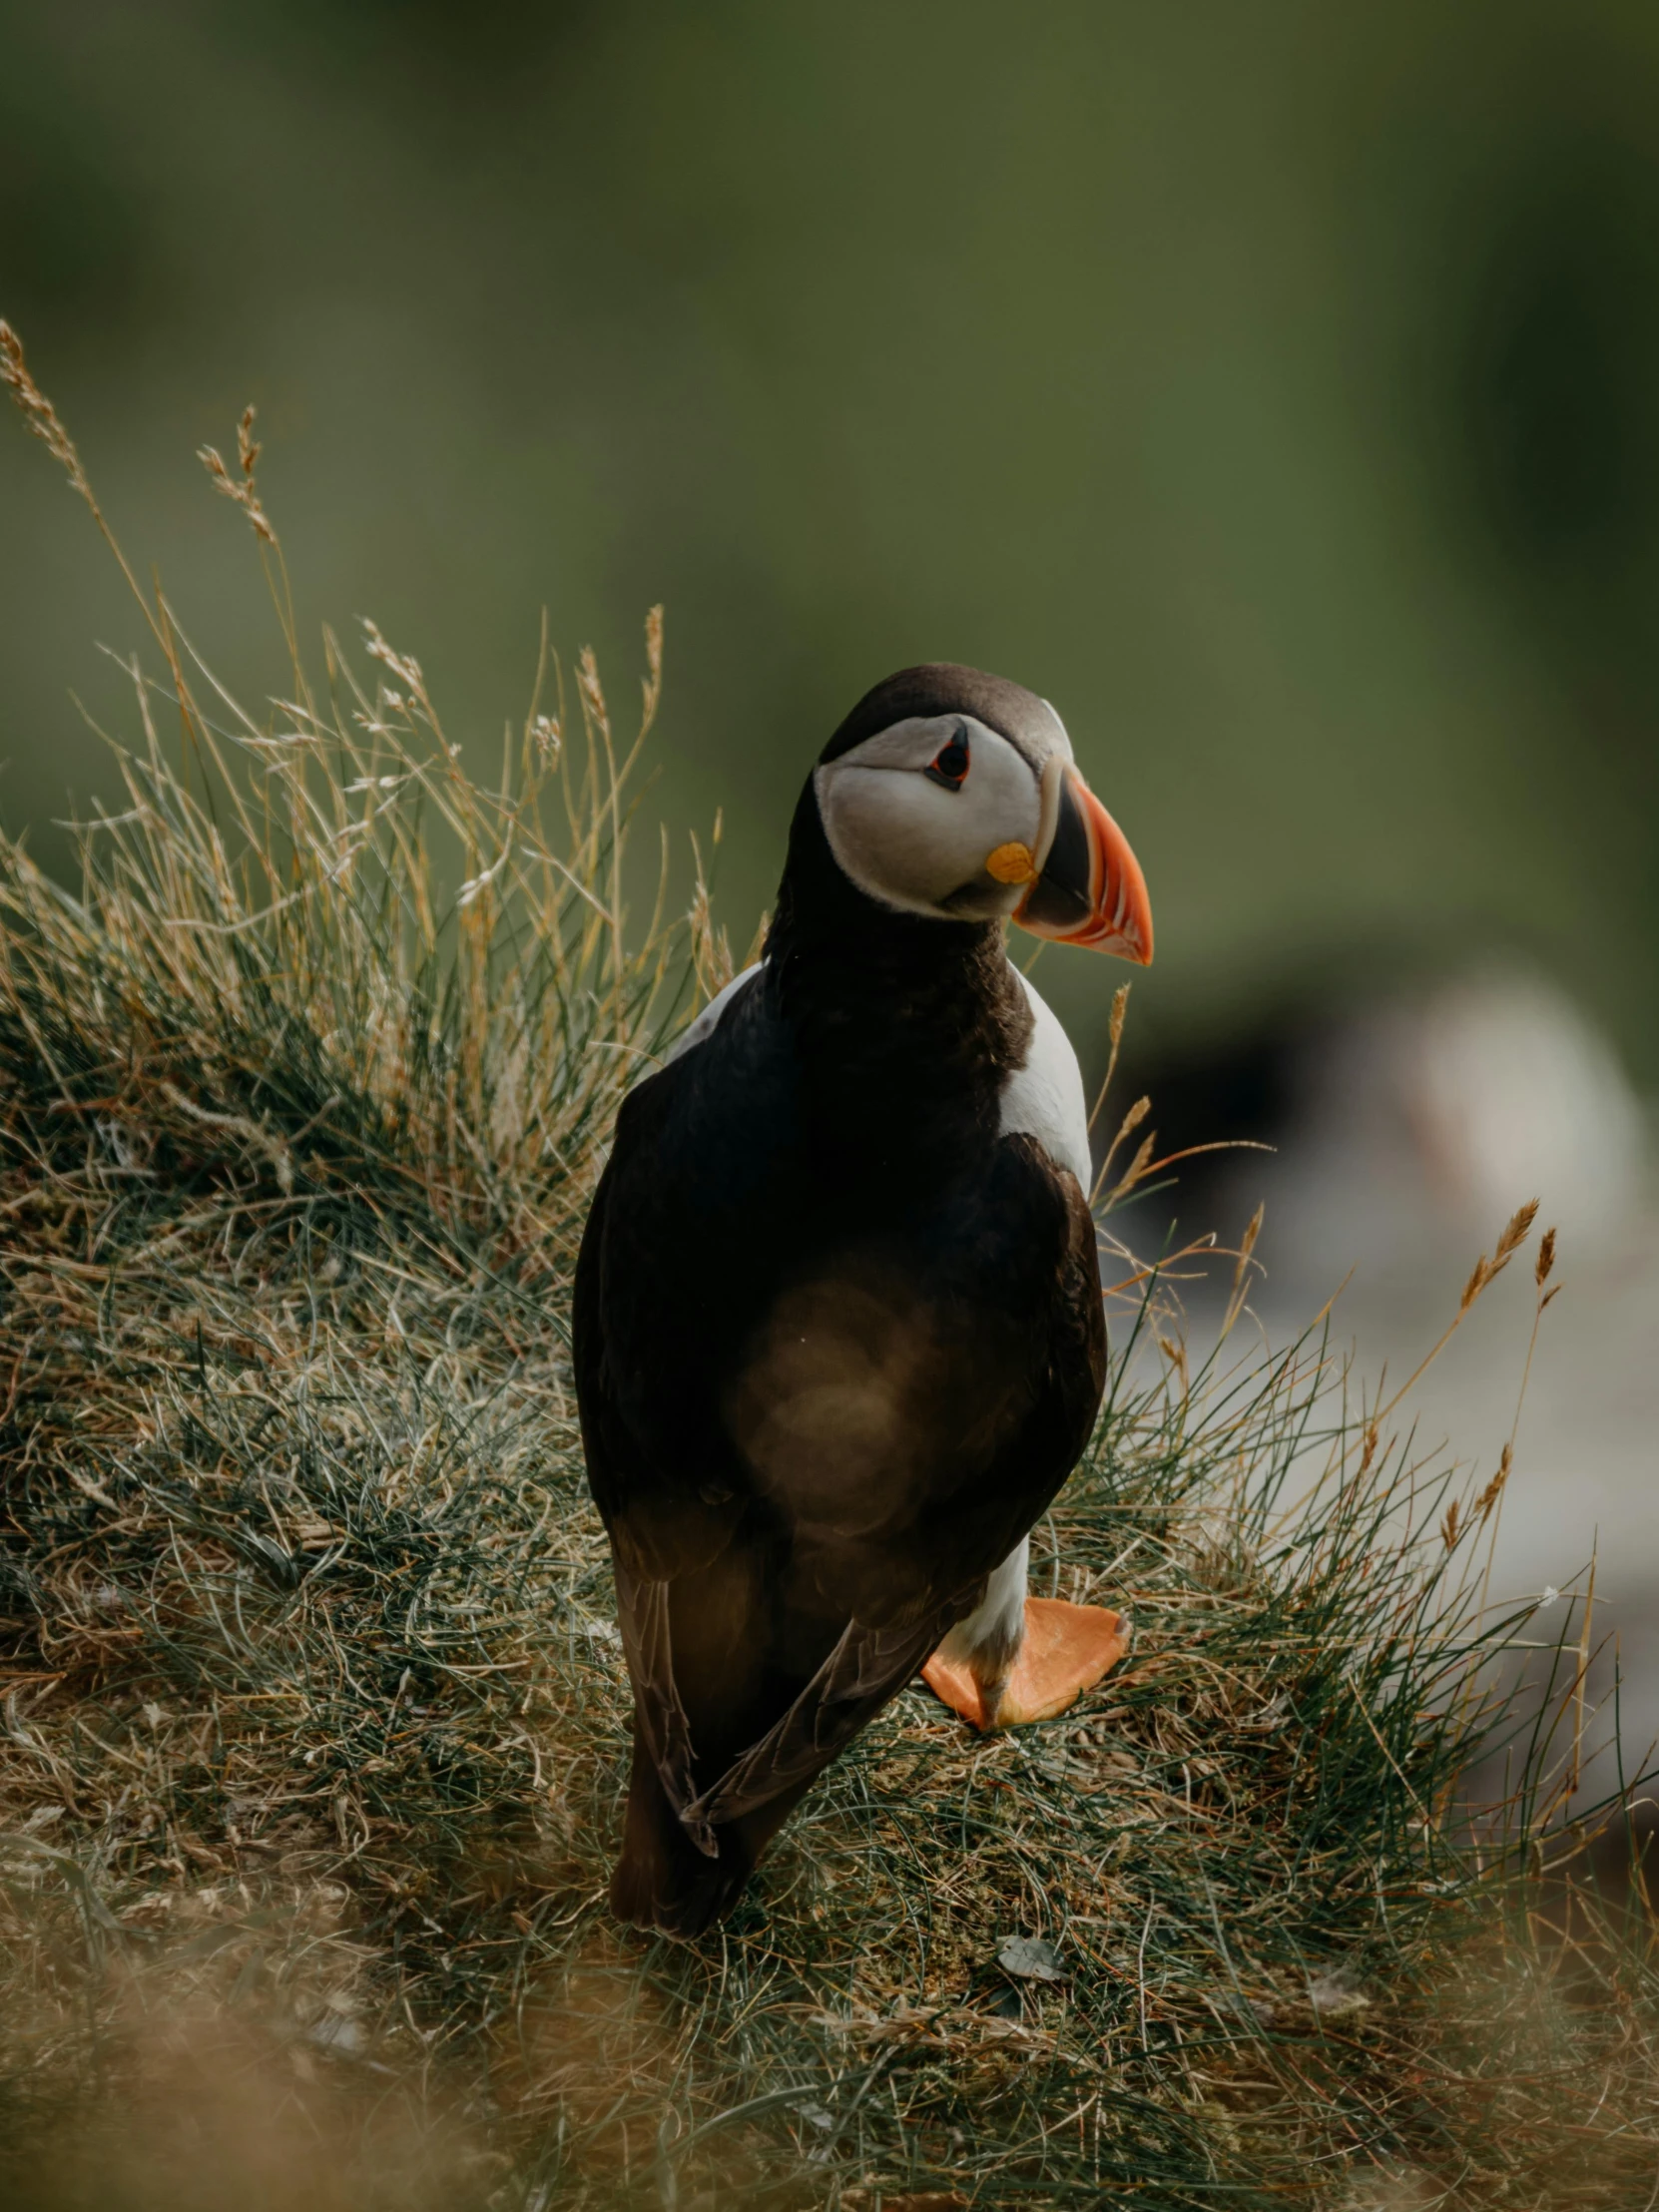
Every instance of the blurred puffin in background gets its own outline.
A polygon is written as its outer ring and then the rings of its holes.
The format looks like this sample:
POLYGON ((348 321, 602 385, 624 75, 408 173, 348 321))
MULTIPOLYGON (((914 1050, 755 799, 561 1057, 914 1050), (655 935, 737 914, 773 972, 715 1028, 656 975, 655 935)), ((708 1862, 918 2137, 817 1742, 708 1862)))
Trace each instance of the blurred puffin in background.
POLYGON ((1083 782, 1056 711, 1016 683, 939 663, 900 671, 865 695, 830 740, 802 792, 764 957, 719 994, 624 1105, 582 1242, 575 1284, 574 1366, 590 1482, 610 1536, 636 1718, 631 1787, 610 1902, 623 1921, 691 1936, 730 1910, 763 1851, 819 1773, 918 1671, 955 1711, 985 1729, 1052 1716, 1104 1673, 1125 1648, 1126 1624, 1113 1611, 1026 1597, 1028 1535, 1086 1447, 1104 1387, 1106 1350, 1081 1073, 1061 1025, 1006 955, 1004 925, 1149 962, 1153 929, 1143 875, 1122 833, 1083 782))

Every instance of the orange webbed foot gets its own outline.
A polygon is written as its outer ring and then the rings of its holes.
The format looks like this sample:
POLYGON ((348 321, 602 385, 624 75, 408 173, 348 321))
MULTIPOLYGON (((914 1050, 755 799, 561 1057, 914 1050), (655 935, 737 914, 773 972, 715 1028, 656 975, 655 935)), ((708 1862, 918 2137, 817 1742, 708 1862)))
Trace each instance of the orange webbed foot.
POLYGON ((967 1661, 934 1653, 922 1670, 922 1679, 945 1704, 982 1732, 1051 1719, 1069 1708, 1080 1694, 1102 1678, 1128 1649, 1129 1627, 1125 1617, 1108 1608, 1076 1605, 1060 1599, 1026 1598, 1024 1637, 1001 1689, 978 1681, 967 1661), (995 1699, 995 1712, 986 1712, 987 1699, 995 1699))

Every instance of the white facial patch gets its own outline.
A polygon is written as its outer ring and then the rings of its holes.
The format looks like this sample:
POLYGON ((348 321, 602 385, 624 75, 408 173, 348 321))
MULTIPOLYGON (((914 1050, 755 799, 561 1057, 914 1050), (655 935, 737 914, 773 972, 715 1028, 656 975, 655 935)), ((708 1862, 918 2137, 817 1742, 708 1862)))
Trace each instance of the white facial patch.
POLYGON ((824 827, 837 864, 859 888, 883 904, 944 919, 1012 912, 1022 894, 1023 885, 998 881, 985 867, 989 855, 1013 843, 1035 850, 1041 823, 1041 796, 1034 768, 1010 742, 971 716, 952 714, 897 722, 815 772, 815 790, 824 827), (958 788, 948 788, 925 773, 958 735, 967 747, 968 766, 958 788), (949 903, 966 892, 966 903, 949 903))

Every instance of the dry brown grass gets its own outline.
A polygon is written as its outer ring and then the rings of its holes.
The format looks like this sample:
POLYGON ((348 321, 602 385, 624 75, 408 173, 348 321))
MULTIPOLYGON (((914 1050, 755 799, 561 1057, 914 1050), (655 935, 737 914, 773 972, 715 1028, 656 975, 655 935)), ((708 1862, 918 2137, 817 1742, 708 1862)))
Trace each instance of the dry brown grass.
MULTIPOLYGON (((13 2199, 38 2204, 768 2204, 1641 2205, 1656 2175, 1654 1989, 1643 1936, 1579 1918, 1567 1976, 1532 1874, 1543 1846, 1564 1854, 1579 1648, 1562 1628, 1565 1734, 1518 1735, 1513 1800, 1470 1832, 1456 1801, 1472 1756, 1527 1718, 1483 1684, 1528 1619, 1485 1615, 1476 1568, 1503 1485, 1425 1463, 1317 1336, 1281 1355, 1243 1354, 1247 1254, 1223 1350, 1190 1375, 1153 1288, 1126 1284, 1112 1395, 1088 1462, 1037 1539, 1039 1573, 1133 1611, 1134 1658, 1061 1723, 982 1743, 912 1688, 828 1777, 728 1929, 692 1945, 618 1932, 602 1904, 625 1766, 626 1698, 601 1531, 585 1494, 566 1364, 569 1263, 614 1107, 681 1010, 731 968, 701 892, 689 926, 629 922, 624 844, 638 742, 620 742, 591 661, 566 696, 554 662, 488 787, 470 777, 411 660, 368 629, 358 664, 331 642, 314 684, 301 661, 250 422, 215 480, 243 506, 272 579, 285 655, 277 700, 246 714, 212 681, 164 600, 146 601, 154 672, 137 665, 123 813, 87 827, 76 893, 0 846, 0 2106, 13 2199), (1061 1979, 1021 1982, 996 1957, 1013 1933, 1051 1942, 1061 1979)), ((11 341, 7 380, 85 497, 85 472, 11 341)), ((639 736, 657 711, 662 633, 652 623, 639 736)), ((1465 1306, 1528 1235, 1512 1222, 1465 1306)))

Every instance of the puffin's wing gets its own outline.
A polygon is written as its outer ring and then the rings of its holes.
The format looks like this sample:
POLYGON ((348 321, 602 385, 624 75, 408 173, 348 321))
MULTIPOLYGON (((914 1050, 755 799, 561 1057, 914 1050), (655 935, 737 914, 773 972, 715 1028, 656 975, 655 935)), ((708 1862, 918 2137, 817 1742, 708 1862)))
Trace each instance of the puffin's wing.
MULTIPOLYGON (((697 1382, 668 1331, 618 1330, 604 1312, 607 1251, 622 1248, 610 1269, 625 1282, 651 1279, 653 1224, 638 1206, 616 1215, 616 1170, 634 1148, 623 1124, 616 1151, 597 1188, 578 1258, 573 1295, 573 1365, 590 1489, 607 1527, 617 1561, 641 1588, 708 1565, 733 1539, 745 1506, 718 1438, 708 1437, 708 1408, 701 1404, 697 1382), (640 1409, 654 1399, 680 1414, 683 1428, 672 1444, 640 1418, 640 1409)), ((650 1649, 657 1630, 642 1630, 641 1651, 650 1649)))
POLYGON ((754 1489, 792 1531, 795 1586, 836 1620, 892 1626, 967 1599, 1045 1510, 1087 1445, 1105 1376, 1105 1335, 1093 1222, 1075 1177, 1050 1165, 1030 1135, 1012 1135, 910 1251, 894 1258, 873 1240, 861 1251, 834 1253, 775 1298, 723 1399, 723 1412, 754 1489))
MULTIPOLYGON (((637 1091, 622 1110, 613 1154, 594 1197, 578 1259, 573 1296, 573 1361, 589 1484, 611 1540, 620 1630, 635 1700, 639 1742, 677 1815, 697 1796, 695 1738, 676 1674, 672 1622, 673 1591, 718 1561, 738 1539, 751 1497, 718 1432, 718 1412, 699 1387, 707 1362, 693 1330, 673 1330, 655 1300, 662 1289, 661 1221, 627 1192, 628 1173, 649 1151, 675 1078, 673 1070, 637 1091), (650 1418, 653 1406, 670 1410, 672 1432, 650 1418)), ((701 1849, 713 1852, 713 1840, 692 1831, 701 1849)))

